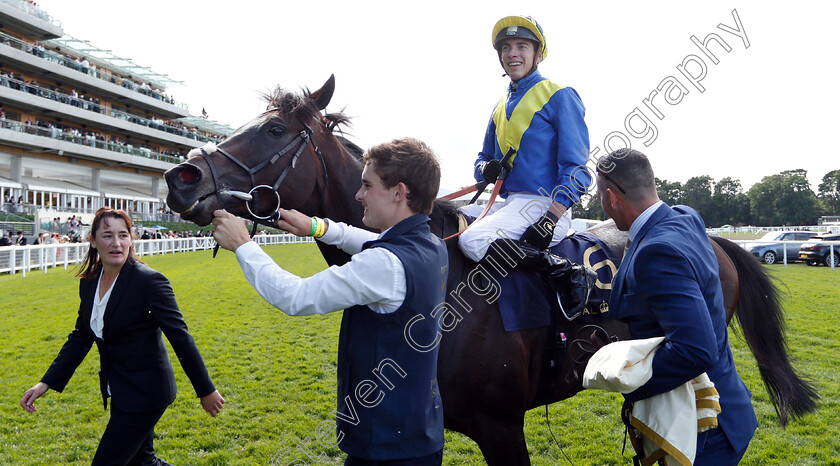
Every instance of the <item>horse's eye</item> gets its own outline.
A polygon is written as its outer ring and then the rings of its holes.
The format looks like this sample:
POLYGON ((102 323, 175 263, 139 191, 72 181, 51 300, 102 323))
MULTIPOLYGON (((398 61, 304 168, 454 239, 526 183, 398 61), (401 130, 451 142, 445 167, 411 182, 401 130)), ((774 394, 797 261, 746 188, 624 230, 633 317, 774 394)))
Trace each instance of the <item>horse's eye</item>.
POLYGON ((282 136, 284 133, 284 128, 280 126, 272 126, 269 130, 270 133, 275 136, 282 136))

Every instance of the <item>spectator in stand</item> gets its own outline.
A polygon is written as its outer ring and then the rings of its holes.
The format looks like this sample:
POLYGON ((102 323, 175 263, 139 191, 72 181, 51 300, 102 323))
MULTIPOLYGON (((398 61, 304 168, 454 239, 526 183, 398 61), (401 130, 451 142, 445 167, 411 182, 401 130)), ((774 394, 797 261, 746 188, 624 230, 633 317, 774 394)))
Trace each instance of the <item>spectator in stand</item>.
POLYGON ((18 231, 17 234, 18 235, 16 239, 15 240, 15 244, 19 246, 23 246, 27 245, 27 238, 23 235, 22 231, 18 231))
POLYGON ((5 246, 11 246, 13 243, 12 234, 13 233, 9 232, 0 237, 0 247, 5 246))

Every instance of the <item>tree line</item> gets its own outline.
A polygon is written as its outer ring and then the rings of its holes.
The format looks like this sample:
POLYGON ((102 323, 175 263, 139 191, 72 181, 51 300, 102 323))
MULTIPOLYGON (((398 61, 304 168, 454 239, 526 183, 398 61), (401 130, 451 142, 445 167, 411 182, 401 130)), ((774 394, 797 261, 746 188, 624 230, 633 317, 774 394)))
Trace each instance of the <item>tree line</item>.
MULTIPOLYGON (((693 177, 682 183, 655 178, 660 199, 670 205, 681 204, 691 206, 699 212, 705 221, 707 227, 717 227, 723 225, 743 226, 816 225, 818 217, 828 215, 840 215, 840 169, 830 171, 824 175, 816 193, 812 190, 804 169, 795 169, 764 177, 745 193, 739 180, 726 177, 717 182, 707 175, 693 177)), ((601 207, 599 195, 593 190, 583 197, 580 204, 574 207, 574 217, 603 220, 608 217, 601 207)))

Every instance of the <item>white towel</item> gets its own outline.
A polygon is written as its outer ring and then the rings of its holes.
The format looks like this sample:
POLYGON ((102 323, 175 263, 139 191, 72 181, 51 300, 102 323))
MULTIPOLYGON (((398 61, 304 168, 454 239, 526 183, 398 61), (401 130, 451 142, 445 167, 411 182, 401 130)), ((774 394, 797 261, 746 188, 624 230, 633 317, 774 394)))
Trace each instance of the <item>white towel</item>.
MULTIPOLYGON (((664 451, 666 464, 691 465, 696 455, 697 433, 717 426, 716 414, 720 412, 719 397, 706 373, 669 392, 657 395, 634 403, 630 424, 644 435, 644 452, 649 457, 660 449, 664 451)), ((664 340, 663 336, 644 340, 630 340, 611 343, 598 350, 588 362, 583 378, 583 387, 625 393, 629 393, 645 384, 652 377, 652 363, 655 352, 664 340)))

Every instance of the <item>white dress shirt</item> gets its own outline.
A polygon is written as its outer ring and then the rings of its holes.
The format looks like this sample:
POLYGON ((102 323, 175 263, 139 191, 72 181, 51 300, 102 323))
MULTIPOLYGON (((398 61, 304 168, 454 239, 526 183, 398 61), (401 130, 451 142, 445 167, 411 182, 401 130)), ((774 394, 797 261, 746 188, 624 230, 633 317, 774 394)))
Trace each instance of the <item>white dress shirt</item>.
POLYGON ((664 202, 660 200, 650 206, 637 217, 631 225, 628 234, 628 238, 630 242, 633 242, 641 229, 647 222, 653 214, 664 202))
POLYGON ((100 289, 102 278, 102 273, 100 273, 94 298, 91 315, 90 324, 92 330, 97 337, 101 339, 103 338, 102 333, 104 325, 104 314, 114 285, 118 278, 119 273, 101 299, 100 298, 100 289))
POLYGON ((281 268, 252 240, 236 249, 236 256, 246 278, 255 290, 268 302, 285 313, 294 316, 328 313, 348 308, 354 305, 367 305, 375 312, 383 314, 395 312, 402 304, 406 294, 406 284, 405 271, 401 262, 394 254, 384 248, 371 248, 361 251, 363 243, 382 236, 343 223, 330 221, 327 232, 319 240, 327 244, 334 245, 352 255, 351 261, 341 266, 332 266, 308 278, 301 278, 281 268))

